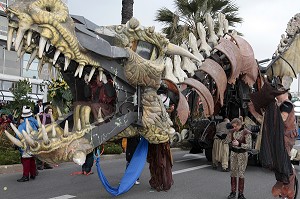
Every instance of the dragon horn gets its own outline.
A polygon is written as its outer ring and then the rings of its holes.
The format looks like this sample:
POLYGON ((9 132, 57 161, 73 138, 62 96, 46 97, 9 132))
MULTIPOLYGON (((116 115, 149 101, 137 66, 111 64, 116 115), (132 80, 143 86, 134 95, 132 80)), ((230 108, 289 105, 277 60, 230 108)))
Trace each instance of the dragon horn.
POLYGON ((195 56, 187 50, 181 47, 171 43, 169 43, 167 47, 167 49, 166 54, 173 55, 178 55, 190 58, 195 60, 201 63, 201 60, 200 60, 195 56))
POLYGON ((8 132, 7 131, 6 129, 5 132, 5 133, 8 138, 13 144, 17 145, 17 146, 22 148, 23 146, 23 144, 19 141, 21 140, 19 140, 13 136, 8 132))

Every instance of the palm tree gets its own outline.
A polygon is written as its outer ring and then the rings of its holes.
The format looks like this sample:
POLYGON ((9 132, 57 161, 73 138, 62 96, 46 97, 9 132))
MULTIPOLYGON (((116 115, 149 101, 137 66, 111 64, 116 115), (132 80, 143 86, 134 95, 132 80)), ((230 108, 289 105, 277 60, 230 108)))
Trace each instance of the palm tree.
POLYGON ((121 23, 124 24, 128 21, 133 17, 133 8, 134 0, 122 0, 122 9, 121 13, 122 15, 122 19, 121 23))
POLYGON ((167 36, 171 42, 177 43, 181 43, 184 39, 188 37, 189 32, 193 32, 197 37, 196 24, 201 21, 205 27, 204 14, 209 13, 215 20, 219 12, 223 13, 228 21, 229 25, 234 27, 236 23, 242 23, 243 19, 238 16, 238 7, 230 0, 174 0, 176 10, 173 12, 165 7, 158 10, 156 15, 155 20, 156 21, 163 23, 164 27, 162 30, 167 36))

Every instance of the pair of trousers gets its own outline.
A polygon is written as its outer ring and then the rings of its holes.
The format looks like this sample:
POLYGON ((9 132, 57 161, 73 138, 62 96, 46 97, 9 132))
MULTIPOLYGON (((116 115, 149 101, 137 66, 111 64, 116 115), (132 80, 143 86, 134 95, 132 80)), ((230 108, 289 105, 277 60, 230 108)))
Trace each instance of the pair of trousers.
POLYGON ((212 163, 217 166, 219 161, 222 165, 222 168, 225 169, 229 168, 228 167, 229 157, 229 146, 228 144, 223 142, 223 140, 222 140, 218 138, 214 139, 212 155, 212 163))
POLYGON ((21 158, 21 162, 23 166, 23 176, 29 177, 29 173, 32 176, 36 176, 36 166, 35 159, 32 157, 28 158, 21 158))

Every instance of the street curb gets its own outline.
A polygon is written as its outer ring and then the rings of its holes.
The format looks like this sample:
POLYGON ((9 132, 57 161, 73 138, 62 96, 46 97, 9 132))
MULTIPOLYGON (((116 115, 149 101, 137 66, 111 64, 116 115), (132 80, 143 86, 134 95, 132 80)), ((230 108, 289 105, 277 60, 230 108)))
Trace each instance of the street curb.
MULTIPOLYGON (((13 165, 0 165, 0 175, 4 174, 21 173, 23 170, 22 164, 15 164, 13 165)), ((106 155, 102 155, 101 157, 101 161, 109 160, 120 159, 125 159, 126 155, 125 153, 120 153, 122 154, 106 155)), ((171 152, 182 151, 182 149, 178 148, 171 148, 171 152)))

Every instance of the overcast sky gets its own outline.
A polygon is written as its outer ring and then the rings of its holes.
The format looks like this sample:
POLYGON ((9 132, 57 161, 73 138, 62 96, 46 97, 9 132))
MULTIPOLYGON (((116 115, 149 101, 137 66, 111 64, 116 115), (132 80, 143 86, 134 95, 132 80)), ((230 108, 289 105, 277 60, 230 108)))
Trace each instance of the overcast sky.
MULTIPOLYGON (((300 13, 300 0, 236 0, 234 1, 239 8, 239 16, 243 18, 244 22, 235 28, 238 31, 243 33, 245 38, 250 44, 254 50, 255 58, 259 60, 270 58, 275 51, 279 43, 281 34, 284 34, 288 22, 296 13, 300 13)), ((75 0, 69 0, 68 3, 70 13, 83 16, 98 25, 113 25, 121 23, 121 8, 122 0, 87 0, 83 1, 75 0)), ((155 15, 159 8, 166 7, 173 11, 174 11, 174 7, 173 0, 135 0, 134 5, 134 16, 141 22, 143 26, 155 26, 158 31, 163 26, 159 23, 154 21, 155 15)))

